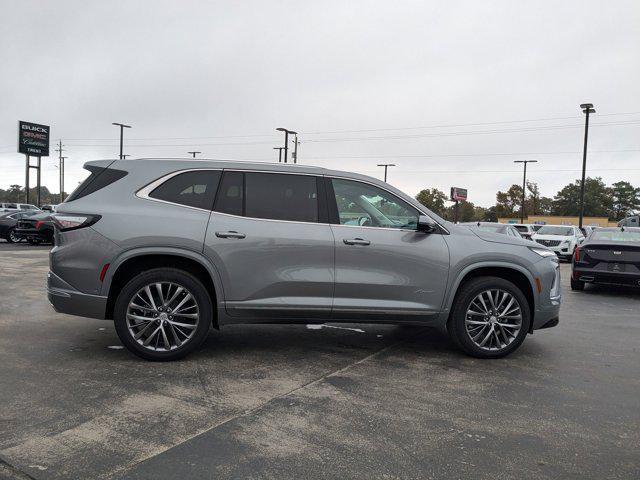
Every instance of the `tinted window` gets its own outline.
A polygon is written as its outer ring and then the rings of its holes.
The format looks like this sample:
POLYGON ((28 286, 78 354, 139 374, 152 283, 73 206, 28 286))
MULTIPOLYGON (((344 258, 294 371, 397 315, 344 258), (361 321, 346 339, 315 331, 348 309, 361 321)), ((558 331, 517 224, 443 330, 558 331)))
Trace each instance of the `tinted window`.
POLYGON ((244 174, 240 172, 224 172, 222 180, 219 187, 214 209, 215 211, 239 216, 243 215, 244 201, 244 174))
POLYGON ((73 191, 65 201, 68 202, 73 201, 95 192, 111 184, 127 175, 127 172, 120 170, 94 166, 84 167, 91 172, 89 176, 73 191))
POLYGON ((17 204, 11 203, 6 203, 2 205, 4 206, 4 208, 16 209, 17 208, 17 204))
POLYGON ((172 177, 156 188, 149 195, 150 197, 178 204, 210 210, 213 205, 215 194, 221 174, 221 171, 207 170, 193 171, 182 173, 172 177))
POLYGON ((369 184, 365 184, 360 182, 340 179, 332 179, 332 183, 336 200, 340 224, 349 225, 370 226, 390 228, 405 228, 416 229, 419 213, 416 209, 387 191, 369 184))
POLYGON ((245 173, 245 216, 249 217, 293 221, 318 222, 318 204, 317 181, 315 176, 263 173, 245 173))
POLYGON ((514 228, 520 232, 524 232, 524 233, 528 232, 528 227, 523 225, 519 225, 521 226, 514 226, 514 228))

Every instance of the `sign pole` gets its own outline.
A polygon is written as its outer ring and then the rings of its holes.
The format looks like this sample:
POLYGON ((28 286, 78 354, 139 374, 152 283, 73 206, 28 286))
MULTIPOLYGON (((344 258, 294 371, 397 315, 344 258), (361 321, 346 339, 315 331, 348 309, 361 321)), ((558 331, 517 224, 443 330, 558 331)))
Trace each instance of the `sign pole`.
POLYGON ((457 200, 455 200, 454 217, 454 223, 458 223, 458 214, 459 210, 458 209, 459 201, 457 200))
POLYGON ((25 203, 29 204, 29 181, 30 161, 30 157, 27 153, 27 155, 25 155, 26 164, 25 175, 25 203))
POLYGON ((41 205, 41 158, 39 155, 37 158, 37 206, 40 207, 41 205))

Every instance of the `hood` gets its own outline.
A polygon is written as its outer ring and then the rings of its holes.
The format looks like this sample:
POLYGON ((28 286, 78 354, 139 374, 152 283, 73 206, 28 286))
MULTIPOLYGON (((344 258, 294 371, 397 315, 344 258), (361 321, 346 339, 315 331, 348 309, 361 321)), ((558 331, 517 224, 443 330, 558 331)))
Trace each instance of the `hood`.
POLYGON ((484 231, 467 227, 467 230, 471 232, 476 236, 485 241, 495 243, 514 245, 519 245, 527 247, 534 246, 539 247, 539 245, 534 242, 530 240, 519 238, 513 237, 509 235, 489 232, 484 231))
POLYGON ((534 240, 540 239, 541 240, 550 240, 563 241, 567 240, 570 241, 575 237, 571 236, 549 235, 534 234, 533 237, 534 240))

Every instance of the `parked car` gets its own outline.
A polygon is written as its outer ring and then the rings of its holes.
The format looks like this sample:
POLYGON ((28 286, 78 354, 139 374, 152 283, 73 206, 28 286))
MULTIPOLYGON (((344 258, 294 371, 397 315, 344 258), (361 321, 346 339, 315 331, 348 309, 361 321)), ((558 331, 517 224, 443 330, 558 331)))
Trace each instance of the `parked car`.
POLYGON ((470 355, 482 358, 498 358, 515 351, 529 332, 557 325, 561 298, 558 260, 552 251, 519 238, 455 225, 440 218, 411 197, 383 182, 367 176, 301 165, 174 159, 140 159, 88 162, 84 167, 92 173, 54 213, 56 246, 51 250, 47 297, 58 312, 113 320, 122 343, 137 356, 152 360, 170 360, 182 357, 202 345, 212 325, 216 328, 239 323, 291 323, 356 322, 445 326, 455 344, 470 355))
POLYGON ((518 231, 523 238, 531 240, 533 235, 542 225, 526 224, 509 224, 512 226, 518 231))
POLYGON ((505 224, 489 222, 465 222, 458 224, 465 226, 485 231, 494 233, 507 235, 519 238, 524 238, 516 228, 510 224, 505 224))
POLYGON ((572 267, 571 286, 572 290, 583 290, 586 283, 597 283, 618 284, 640 286, 640 228, 629 227, 613 228, 600 228, 594 231, 582 245, 576 248, 573 258, 572 267))
POLYGON ((30 204, 16 203, 8 202, 0 203, 0 212, 4 212, 27 211, 41 211, 37 206, 30 204))
POLYGON ((636 215, 634 215, 626 218, 618 222, 618 226, 620 227, 624 226, 625 227, 640 227, 640 216, 636 215))
POLYGON ((14 236, 19 239, 23 239, 34 245, 42 243, 53 243, 54 233, 54 227, 49 213, 38 213, 33 215, 23 217, 17 221, 14 231, 14 236))
POLYGON ((52 213, 56 211, 58 205, 54 204, 48 205, 50 204, 42 206, 42 210, 45 211, 52 213))
POLYGON ((597 227, 591 226, 590 226, 583 226, 580 230, 583 234, 586 239, 597 227))
POLYGON ((570 261, 576 247, 584 241, 585 237, 578 227, 561 225, 546 225, 541 228, 532 236, 532 240, 551 249, 560 257, 570 261))
POLYGON ((19 219, 37 214, 37 212, 31 211, 19 211, 15 212, 0 214, 0 238, 3 238, 10 243, 18 242, 22 240, 15 235, 15 228, 19 219))

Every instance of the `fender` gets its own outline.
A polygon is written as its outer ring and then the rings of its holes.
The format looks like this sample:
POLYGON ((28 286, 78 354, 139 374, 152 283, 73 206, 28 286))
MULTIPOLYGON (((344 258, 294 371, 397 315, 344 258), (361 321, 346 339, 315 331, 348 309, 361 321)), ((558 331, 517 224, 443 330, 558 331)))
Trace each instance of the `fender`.
MULTIPOLYGON (((460 271, 454 279, 451 285, 447 290, 442 310, 443 313, 448 313, 451 309, 452 304, 458 289, 463 278, 469 273, 480 268, 493 267, 505 268, 517 271, 525 275, 529 282, 533 292, 536 292, 536 288, 534 279, 530 272, 525 268, 519 265, 512 263, 500 261, 488 261, 484 262, 479 262, 470 264, 460 271)), ((536 302, 536 296, 534 293, 534 312, 537 307, 536 302)))
POLYGON ((156 246, 152 247, 139 247, 130 249, 122 252, 115 257, 111 262, 104 279, 100 294, 106 297, 109 293, 113 276, 120 266, 129 259, 136 257, 155 254, 162 255, 172 255, 179 256, 193 260, 199 263, 206 269, 210 276, 215 288, 218 310, 224 307, 225 298, 223 285, 218 270, 202 253, 195 251, 177 247, 161 246, 156 246))

